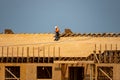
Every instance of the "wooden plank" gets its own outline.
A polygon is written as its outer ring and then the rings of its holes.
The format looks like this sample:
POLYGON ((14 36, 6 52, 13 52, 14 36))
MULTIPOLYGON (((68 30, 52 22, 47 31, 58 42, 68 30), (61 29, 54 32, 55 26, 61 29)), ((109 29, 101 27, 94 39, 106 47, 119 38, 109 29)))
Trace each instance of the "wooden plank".
POLYGON ((19 55, 19 47, 17 47, 17 61, 18 63, 19 55))
POLYGON ((43 62, 44 64, 45 52, 45 45, 43 48, 43 62))
POLYGON ((48 46, 48 64, 50 60, 50 46, 48 46))
POLYGON ((107 77, 111 80, 113 80, 109 75, 104 72, 101 68, 98 69, 107 77))
POLYGON ((8 56, 9 52, 9 47, 7 47, 7 58, 6 62, 8 62, 8 60, 9 54, 8 56))
POLYGON ((61 59, 60 54, 60 47, 58 47, 58 48, 59 60, 61 59))
POLYGON ((4 69, 11 74, 15 79, 18 79, 11 71, 6 68, 4 69))
POLYGON ((34 49, 34 45, 33 48, 33 61, 32 62, 34 63, 35 56, 34 52, 35 54, 34 49))
POLYGON ((114 63, 118 63, 118 59, 117 56, 118 58, 117 49, 117 43, 116 45, 116 49, 114 55, 114 63))
POLYGON ((38 45, 38 62, 39 64, 40 56, 40 47, 38 45))
POLYGON ((13 46, 12 49, 12 57, 11 62, 13 62, 13 46))
POLYGON ((97 80, 98 75, 98 71, 97 68, 98 68, 96 64, 95 66, 95 80, 97 80))
POLYGON ((99 63, 101 63, 102 59, 101 60, 102 52, 101 54, 102 48, 100 43, 100 45, 99 56, 99 63))
POLYGON ((29 47, 27 47, 27 62, 29 62, 29 47))
POLYGON ((96 56, 95 58, 96 54, 96 43, 95 45, 95 50, 93 51, 94 55, 94 62, 96 62, 96 56))
POLYGON ((20 78, 5 78, 5 80, 20 80, 20 78))
POLYGON ((93 66, 94 65, 90 64, 90 80, 93 80, 93 66))
POLYGON ((3 62, 4 55, 3 57, 4 50, 4 47, 2 45, 2 58, 1 62, 3 62))
POLYGON ((23 63, 24 55, 23 57, 24 51, 24 47, 22 47, 22 61, 23 63))
MULTIPOLYGON (((104 63, 106 63, 106 58, 107 54, 106 56, 107 53, 105 51, 104 56, 104 63)), ((105 44, 105 50, 107 50, 107 44, 105 44)))
POLYGON ((55 47, 53 47, 53 62, 55 59, 55 47))
POLYGON ((100 66, 107 66, 105 67, 110 66, 114 66, 114 63, 108 64, 110 63, 99 63, 101 64, 97 63, 95 64, 99 67, 100 66))
POLYGON ((98 63, 100 63, 98 58, 95 52, 94 55, 94 56, 98 63))
POLYGON ((73 64, 78 63, 83 63, 94 64, 94 61, 54 61, 54 63, 67 63, 65 64, 73 63, 71 64, 75 63, 73 64))

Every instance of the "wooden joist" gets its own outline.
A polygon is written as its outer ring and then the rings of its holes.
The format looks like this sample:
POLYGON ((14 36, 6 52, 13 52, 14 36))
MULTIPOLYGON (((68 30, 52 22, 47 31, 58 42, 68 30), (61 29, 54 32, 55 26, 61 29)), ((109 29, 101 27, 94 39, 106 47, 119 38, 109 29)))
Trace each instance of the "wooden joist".
POLYGON ((94 61, 54 61, 54 63, 62 63, 60 64, 64 63, 69 64, 75 63, 73 64, 78 63, 83 63, 94 64, 94 61))

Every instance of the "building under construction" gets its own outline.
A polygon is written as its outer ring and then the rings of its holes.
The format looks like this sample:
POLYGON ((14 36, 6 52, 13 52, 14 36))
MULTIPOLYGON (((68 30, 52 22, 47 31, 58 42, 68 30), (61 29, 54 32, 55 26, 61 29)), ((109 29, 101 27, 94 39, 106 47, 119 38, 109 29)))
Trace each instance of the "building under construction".
POLYGON ((1 33, 0 36, 0 80, 120 80, 120 75, 119 77, 120 71, 120 33, 83 33, 85 34, 77 33, 73 33, 68 29, 66 29, 65 32, 60 35, 61 36, 59 41, 54 41, 54 34, 52 33, 43 33, 25 34, 27 33, 16 34, 6 29, 5 33, 1 33))

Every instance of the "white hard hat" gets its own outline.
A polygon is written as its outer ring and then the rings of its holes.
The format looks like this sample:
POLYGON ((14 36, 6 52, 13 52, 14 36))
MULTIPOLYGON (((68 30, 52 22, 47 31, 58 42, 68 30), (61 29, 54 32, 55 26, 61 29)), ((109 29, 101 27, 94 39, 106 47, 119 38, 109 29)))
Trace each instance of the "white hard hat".
POLYGON ((58 28, 56 25, 55 28, 58 28))

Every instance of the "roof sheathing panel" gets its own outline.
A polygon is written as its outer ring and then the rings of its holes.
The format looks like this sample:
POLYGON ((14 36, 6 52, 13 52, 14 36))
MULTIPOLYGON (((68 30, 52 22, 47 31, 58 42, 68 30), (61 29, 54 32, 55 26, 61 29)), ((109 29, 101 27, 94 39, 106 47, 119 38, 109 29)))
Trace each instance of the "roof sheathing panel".
MULTIPOLYGON (((46 56, 48 56, 48 48, 51 47, 51 51, 50 55, 53 56, 53 49, 55 46, 56 56, 58 56, 58 47, 60 47, 60 55, 63 57, 79 57, 77 56, 85 57, 92 53, 95 49, 95 44, 97 45, 96 48, 97 52, 98 51, 100 50, 100 46, 101 44, 101 49, 103 52, 105 49, 105 45, 107 45, 107 50, 110 50, 111 49, 111 45, 112 45, 112 49, 115 50, 116 48, 116 44, 118 45, 117 49, 120 50, 120 37, 99 37, 83 36, 76 36, 70 37, 72 36, 66 37, 61 37, 59 41, 54 41, 54 34, 46 34, 43 33, 39 34, 0 34, 0 46, 12 47, 14 46, 16 50, 17 48, 15 47, 25 47, 25 49, 28 47, 30 47, 30 49, 33 49, 34 46, 36 50, 36 56, 38 55, 37 52, 38 47, 43 48, 41 47, 45 47, 46 49, 45 57, 46 56)), ((30 55, 34 55, 31 53, 34 51, 29 51, 31 52, 30 55)), ((89 35, 91 35, 90 33, 89 35)), ((14 51, 16 51, 15 49, 14 51)), ((6 52, 5 50, 4 52, 6 52)), ((26 53, 25 54, 26 56, 26 53)))

